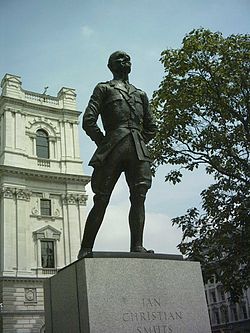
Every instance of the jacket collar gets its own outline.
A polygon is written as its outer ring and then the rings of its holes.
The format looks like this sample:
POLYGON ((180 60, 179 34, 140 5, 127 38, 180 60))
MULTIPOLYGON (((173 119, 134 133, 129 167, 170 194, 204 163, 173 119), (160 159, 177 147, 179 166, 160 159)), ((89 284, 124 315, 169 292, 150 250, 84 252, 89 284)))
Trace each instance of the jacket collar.
POLYGON ((122 81, 116 80, 113 80, 109 81, 110 85, 116 89, 123 91, 130 95, 131 94, 133 93, 138 90, 131 84, 129 84, 129 88, 128 89, 120 82, 122 81))

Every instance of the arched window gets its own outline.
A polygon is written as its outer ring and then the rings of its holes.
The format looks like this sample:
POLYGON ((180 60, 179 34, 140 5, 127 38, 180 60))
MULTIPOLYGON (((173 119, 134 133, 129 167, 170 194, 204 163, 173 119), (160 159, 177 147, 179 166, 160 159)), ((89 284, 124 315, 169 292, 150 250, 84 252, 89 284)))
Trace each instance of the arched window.
POLYGON ((49 157, 49 141, 48 134, 43 130, 39 129, 36 133, 36 151, 37 157, 42 158, 48 159, 49 157))

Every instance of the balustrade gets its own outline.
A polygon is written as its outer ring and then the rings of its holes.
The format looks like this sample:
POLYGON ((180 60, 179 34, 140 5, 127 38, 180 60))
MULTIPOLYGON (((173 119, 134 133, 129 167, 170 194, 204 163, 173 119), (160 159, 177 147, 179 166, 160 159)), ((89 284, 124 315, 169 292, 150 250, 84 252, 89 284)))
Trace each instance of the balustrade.
POLYGON ((26 99, 31 100, 35 102, 44 103, 55 105, 59 105, 59 100, 55 97, 43 94, 34 93, 29 91, 24 91, 26 99))
POLYGON ((38 159, 37 162, 38 167, 39 166, 46 167, 50 167, 50 161, 45 159, 38 159))

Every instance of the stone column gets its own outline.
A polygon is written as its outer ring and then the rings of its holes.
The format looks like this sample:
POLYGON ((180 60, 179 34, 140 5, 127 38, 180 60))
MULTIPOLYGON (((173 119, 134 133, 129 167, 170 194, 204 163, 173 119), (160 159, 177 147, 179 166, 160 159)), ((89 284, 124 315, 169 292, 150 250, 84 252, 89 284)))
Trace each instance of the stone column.
POLYGON ((70 250, 69 253, 69 258, 70 262, 74 261, 77 259, 77 255, 79 251, 82 237, 83 229, 84 217, 82 222, 81 220, 80 207, 81 206, 86 204, 86 196, 80 193, 67 193, 64 199, 65 204, 66 202, 67 208, 68 230, 68 245, 70 250))
POLYGON ((62 221, 63 227, 63 231, 64 257, 64 264, 66 265, 70 263, 70 250, 69 233, 69 229, 68 212, 68 208, 67 201, 65 198, 65 196, 62 196, 62 205, 63 223, 62 221))
POLYGON ((80 149, 79 145, 78 128, 78 122, 77 122, 73 124, 73 130, 74 152, 74 156, 76 159, 80 159, 80 149))
POLYGON ((40 240, 37 240, 37 268, 40 269, 42 268, 41 257, 41 244, 40 240))
POLYGON ((16 112, 15 115, 15 148, 18 150, 23 151, 26 149, 25 134, 25 129, 24 118, 25 116, 20 113, 22 112, 16 112))
POLYGON ((15 188, 3 186, 1 189, 0 198, 0 223, 0 233, 1 237, 0 239, 1 255, 1 259, 0 257, 2 271, 4 272, 4 275, 15 276, 17 267, 16 244, 17 229, 16 228, 16 211, 15 192, 15 188))
POLYGON ((61 151, 60 155, 61 165, 61 172, 63 172, 63 174, 66 170, 66 161, 65 163, 66 155, 66 148, 65 127, 66 124, 63 120, 60 124, 61 139, 60 146, 60 151, 61 151))
POLYGON ((66 122, 65 125, 65 142, 66 154, 66 158, 70 158, 72 159, 74 154, 73 153, 73 124, 70 122, 66 122))
MULTIPOLYGON (((61 160, 62 156, 62 148, 61 144, 62 146, 61 136, 59 137, 58 135, 56 138, 56 155, 58 160, 61 160)), ((61 131, 61 124, 59 124, 59 127, 61 131)))
POLYGON ((88 197, 88 196, 84 194, 80 194, 82 195, 79 195, 78 207, 79 225, 80 243, 83 235, 83 234, 86 221, 86 205, 88 197))
POLYGON ((30 200, 30 191, 21 188, 16 190, 17 210, 17 249, 18 275, 21 276, 28 274, 27 269, 27 265, 30 261, 29 259, 30 253, 28 253, 27 248, 27 242, 28 240, 26 235, 27 229, 28 216, 27 211, 27 204, 30 200))
POLYGON ((4 113, 0 114, 0 158, 1 156, 1 155, 3 151, 4 136, 3 135, 3 125, 4 113))
POLYGON ((56 155, 57 152, 56 151, 55 142, 56 144, 56 139, 53 137, 49 137, 49 146, 50 158, 55 159, 57 158, 56 155))
POLYGON ((5 134, 5 148, 15 149, 14 148, 14 139, 15 131, 14 120, 15 114, 13 109, 13 112, 9 109, 5 111, 5 134))
POLYGON ((79 226, 78 219, 79 221, 78 210, 78 198, 76 194, 67 194, 67 198, 66 198, 68 206, 68 211, 69 231, 70 252, 70 262, 71 262, 77 259, 77 255, 80 248, 79 232, 79 226))

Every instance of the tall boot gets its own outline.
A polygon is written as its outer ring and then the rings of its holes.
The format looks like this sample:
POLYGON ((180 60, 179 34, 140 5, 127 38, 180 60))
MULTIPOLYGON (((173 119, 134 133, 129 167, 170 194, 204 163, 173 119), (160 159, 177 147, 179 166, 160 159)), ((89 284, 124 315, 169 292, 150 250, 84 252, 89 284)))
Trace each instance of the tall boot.
POLYGON ((78 254, 78 259, 92 253, 92 249, 94 245, 95 239, 98 232, 102 223, 105 213, 109 200, 109 198, 105 196, 95 195, 94 198, 94 205, 89 214, 86 221, 83 238, 82 241, 80 250, 78 254))
POLYGON ((153 250, 146 250, 143 246, 143 235, 145 220, 145 208, 144 204, 146 196, 147 195, 141 194, 137 194, 135 195, 131 195, 130 197, 131 205, 129 215, 129 223, 131 235, 131 239, 130 252, 155 253, 154 252, 153 250))

